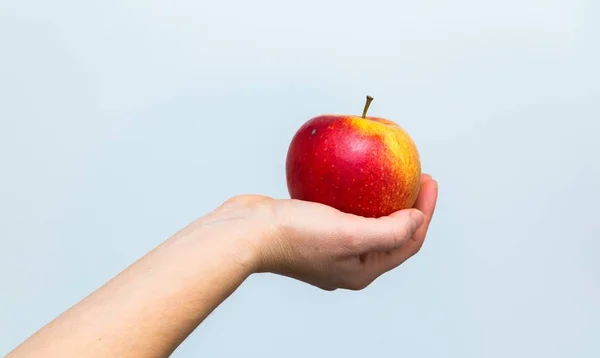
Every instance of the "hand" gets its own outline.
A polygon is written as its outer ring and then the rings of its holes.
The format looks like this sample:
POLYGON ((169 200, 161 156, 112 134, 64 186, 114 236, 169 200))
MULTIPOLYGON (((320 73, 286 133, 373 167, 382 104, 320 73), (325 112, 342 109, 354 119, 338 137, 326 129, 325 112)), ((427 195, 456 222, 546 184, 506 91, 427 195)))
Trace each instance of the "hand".
POLYGON ((263 196, 245 195, 231 199, 213 213, 220 221, 225 217, 237 219, 250 216, 255 218, 254 223, 261 222, 264 234, 255 246, 259 252, 255 272, 271 272, 300 280, 326 290, 334 290, 338 288, 357 290, 365 288, 382 274, 398 266, 417 253, 422 246, 435 209, 438 191, 437 184, 428 174, 421 177, 421 189, 414 209, 403 210, 381 218, 367 218, 343 213, 327 205, 295 200, 277 200, 263 196))

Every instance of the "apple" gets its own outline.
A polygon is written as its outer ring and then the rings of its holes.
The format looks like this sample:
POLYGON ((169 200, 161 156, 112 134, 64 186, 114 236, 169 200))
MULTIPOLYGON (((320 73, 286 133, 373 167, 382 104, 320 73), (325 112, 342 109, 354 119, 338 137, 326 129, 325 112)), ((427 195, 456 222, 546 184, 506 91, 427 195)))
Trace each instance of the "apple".
POLYGON ((320 115, 309 120, 300 127, 293 137, 289 146, 286 161, 286 179, 290 198, 324 204, 335 208, 343 212, 368 217, 379 217, 388 215, 396 211, 413 207, 419 192, 420 186, 421 165, 419 153, 413 140, 404 129, 391 120, 366 115, 373 98, 368 96, 361 116, 351 115, 320 115))

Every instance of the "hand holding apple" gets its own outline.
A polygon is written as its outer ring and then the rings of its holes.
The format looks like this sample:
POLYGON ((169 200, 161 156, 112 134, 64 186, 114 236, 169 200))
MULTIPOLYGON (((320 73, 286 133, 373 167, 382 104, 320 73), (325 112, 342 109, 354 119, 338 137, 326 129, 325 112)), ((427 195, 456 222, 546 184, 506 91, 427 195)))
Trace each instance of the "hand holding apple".
MULTIPOLYGON (((384 273, 397 267, 417 253, 423 245, 435 209, 437 197, 437 182, 424 173, 421 177, 421 188, 414 209, 400 210, 390 215, 378 218, 367 218, 345 213, 323 204, 305 201, 272 198, 258 195, 245 195, 232 198, 203 220, 213 229, 222 227, 230 238, 239 237, 235 245, 238 259, 233 262, 244 262, 256 272, 270 272, 293 278, 327 290, 340 288, 358 290, 366 287, 384 273)), ((222 244, 228 240, 218 239, 217 243, 222 244)))

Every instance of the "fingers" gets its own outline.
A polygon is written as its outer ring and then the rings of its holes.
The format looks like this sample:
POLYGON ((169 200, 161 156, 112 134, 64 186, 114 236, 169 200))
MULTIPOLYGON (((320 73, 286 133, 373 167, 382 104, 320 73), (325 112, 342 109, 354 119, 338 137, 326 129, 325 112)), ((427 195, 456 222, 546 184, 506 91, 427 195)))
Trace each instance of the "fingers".
POLYGON ((381 271, 384 272, 393 269, 414 255, 419 251, 423 244, 436 207, 438 192, 438 187, 437 182, 430 178, 424 178, 419 196, 415 205, 415 209, 420 210, 425 216, 423 224, 402 247, 391 252, 382 263, 381 271))
POLYGON ((425 219, 424 224, 416 233, 412 238, 412 241, 422 244, 426 236, 426 234, 434 214, 437 203, 438 191, 438 185, 436 181, 430 178, 424 182, 425 189, 422 189, 423 195, 420 195, 414 207, 422 211, 425 215, 425 219))
MULTIPOLYGON (((424 239, 435 205, 436 198, 431 196, 429 185, 434 182, 430 175, 426 174, 422 174, 421 179, 422 188, 413 209, 399 211, 388 216, 375 219, 373 218, 352 218, 353 225, 347 225, 348 231, 348 235, 354 243, 351 248, 354 253, 358 252, 362 253, 388 251, 394 252, 398 250, 406 244, 410 244, 413 249, 417 249, 416 244, 409 242, 410 238, 414 242, 416 238, 421 238, 420 243, 424 239), (430 207, 432 201, 434 208, 430 207)), ((437 188, 435 195, 437 197, 437 188)))
POLYGON ((352 217, 349 224, 345 226, 347 231, 346 235, 352 244, 350 250, 352 255, 373 252, 395 250, 404 245, 417 231, 421 227, 425 220, 425 216, 418 209, 411 209, 398 212, 393 216, 377 218, 368 218, 352 217))

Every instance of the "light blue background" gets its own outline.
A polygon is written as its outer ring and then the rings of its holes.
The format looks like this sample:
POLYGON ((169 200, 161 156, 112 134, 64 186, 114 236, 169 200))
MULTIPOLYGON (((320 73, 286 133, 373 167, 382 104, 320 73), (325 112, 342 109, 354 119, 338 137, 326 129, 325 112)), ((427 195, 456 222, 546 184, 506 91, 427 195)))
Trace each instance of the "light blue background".
POLYGON ((176 357, 600 357, 600 222, 599 216, 600 90, 600 3, 594 0, 404 1, 153 0, 55 1, 1 0, 0 15, 0 355, 9 350, 183 226, 235 194, 257 193, 286 198, 284 163, 287 146, 296 129, 312 116, 327 112, 360 114, 366 93, 375 97, 370 113, 395 120, 409 131, 420 148, 424 168, 441 183, 438 211, 427 242, 419 255, 361 292, 325 292, 288 279, 266 275, 251 278, 178 349, 176 357))

